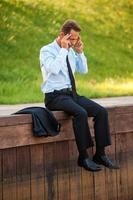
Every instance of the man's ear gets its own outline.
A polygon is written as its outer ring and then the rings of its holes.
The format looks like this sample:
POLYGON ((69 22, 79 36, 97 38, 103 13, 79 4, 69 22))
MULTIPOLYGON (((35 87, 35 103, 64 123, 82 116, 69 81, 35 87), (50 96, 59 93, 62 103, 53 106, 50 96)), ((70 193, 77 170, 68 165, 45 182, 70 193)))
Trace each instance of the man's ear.
POLYGON ((62 38, 66 35, 65 34, 64 32, 60 32, 59 37, 62 38))

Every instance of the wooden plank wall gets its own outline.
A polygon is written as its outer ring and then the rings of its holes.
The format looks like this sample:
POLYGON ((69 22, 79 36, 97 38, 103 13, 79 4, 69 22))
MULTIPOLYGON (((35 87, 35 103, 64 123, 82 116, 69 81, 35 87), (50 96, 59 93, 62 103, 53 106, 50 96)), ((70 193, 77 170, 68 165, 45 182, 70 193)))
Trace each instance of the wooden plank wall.
MULTIPOLYGON (((133 106, 131 107, 124 107, 109 109, 109 116, 112 140, 112 145, 107 148, 107 152, 113 160, 116 160, 121 166, 120 170, 111 170, 103 167, 103 170, 99 172, 89 172, 77 166, 77 161, 78 153, 74 138, 73 136, 67 139, 57 140, 53 139, 53 141, 23 146, 1 149, 0 152, 0 200, 133 200, 133 175, 132 171, 133 167, 133 150, 132 146, 133 142, 133 106)), ((69 132, 69 133, 73 134, 71 121, 69 119, 69 123, 64 119, 63 123, 64 123, 61 134, 69 132)), ((89 150, 89 154, 94 154, 95 148, 89 150)), ((94 134, 92 129, 91 128, 92 134, 94 134)), ((90 125, 92 128, 92 121, 90 125)))

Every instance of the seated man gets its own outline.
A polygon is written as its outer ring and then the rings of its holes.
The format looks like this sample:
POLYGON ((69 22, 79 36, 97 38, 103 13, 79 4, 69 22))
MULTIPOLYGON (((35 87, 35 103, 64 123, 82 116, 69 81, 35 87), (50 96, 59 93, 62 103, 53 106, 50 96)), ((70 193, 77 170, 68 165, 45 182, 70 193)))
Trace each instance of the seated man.
POLYGON ((41 69, 44 81, 42 85, 42 92, 45 93, 45 104, 48 109, 51 110, 65 111, 67 113, 73 116, 73 126, 75 137, 76 142, 79 153, 78 161, 78 165, 85 168, 87 170, 94 171, 98 171, 102 169, 100 164, 112 169, 116 169, 119 167, 113 163, 105 153, 105 147, 111 144, 111 140, 110 136, 108 118, 108 114, 106 109, 93 101, 85 97, 78 94, 76 88, 74 76, 74 72, 77 71, 81 73, 87 73, 88 71, 87 61, 83 51, 83 42, 81 41, 80 34, 81 29, 79 25, 73 20, 67 20, 63 25, 60 32, 58 37, 51 43, 41 48, 40 53, 40 61, 41 69), (88 123, 88 117, 94 117, 94 124, 96 147, 96 152, 92 160, 88 154, 87 148, 92 147, 93 143, 88 123))

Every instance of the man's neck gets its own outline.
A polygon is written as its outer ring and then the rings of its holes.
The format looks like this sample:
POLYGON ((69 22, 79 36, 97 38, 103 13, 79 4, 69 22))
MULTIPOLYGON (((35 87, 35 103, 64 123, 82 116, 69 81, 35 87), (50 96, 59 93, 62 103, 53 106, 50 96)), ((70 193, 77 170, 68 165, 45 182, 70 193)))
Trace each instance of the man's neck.
POLYGON ((59 37, 57 37, 56 40, 57 44, 61 47, 61 41, 59 37))

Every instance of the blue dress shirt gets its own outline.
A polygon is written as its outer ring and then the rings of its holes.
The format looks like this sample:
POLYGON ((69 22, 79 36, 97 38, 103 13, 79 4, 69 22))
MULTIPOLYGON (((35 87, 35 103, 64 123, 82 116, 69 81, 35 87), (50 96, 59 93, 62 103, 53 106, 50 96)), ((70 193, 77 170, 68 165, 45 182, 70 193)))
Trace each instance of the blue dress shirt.
POLYGON ((41 87, 42 92, 45 93, 53 92, 54 90, 58 90, 66 88, 71 88, 71 85, 68 70, 66 61, 66 57, 68 54, 68 58, 72 69, 73 75, 75 71, 82 73, 87 73, 88 71, 87 60, 84 54, 85 53, 77 53, 71 48, 67 49, 63 48, 60 47, 56 41, 57 40, 53 40, 55 41, 41 48, 40 53, 40 63, 43 79, 43 83, 41 87))

